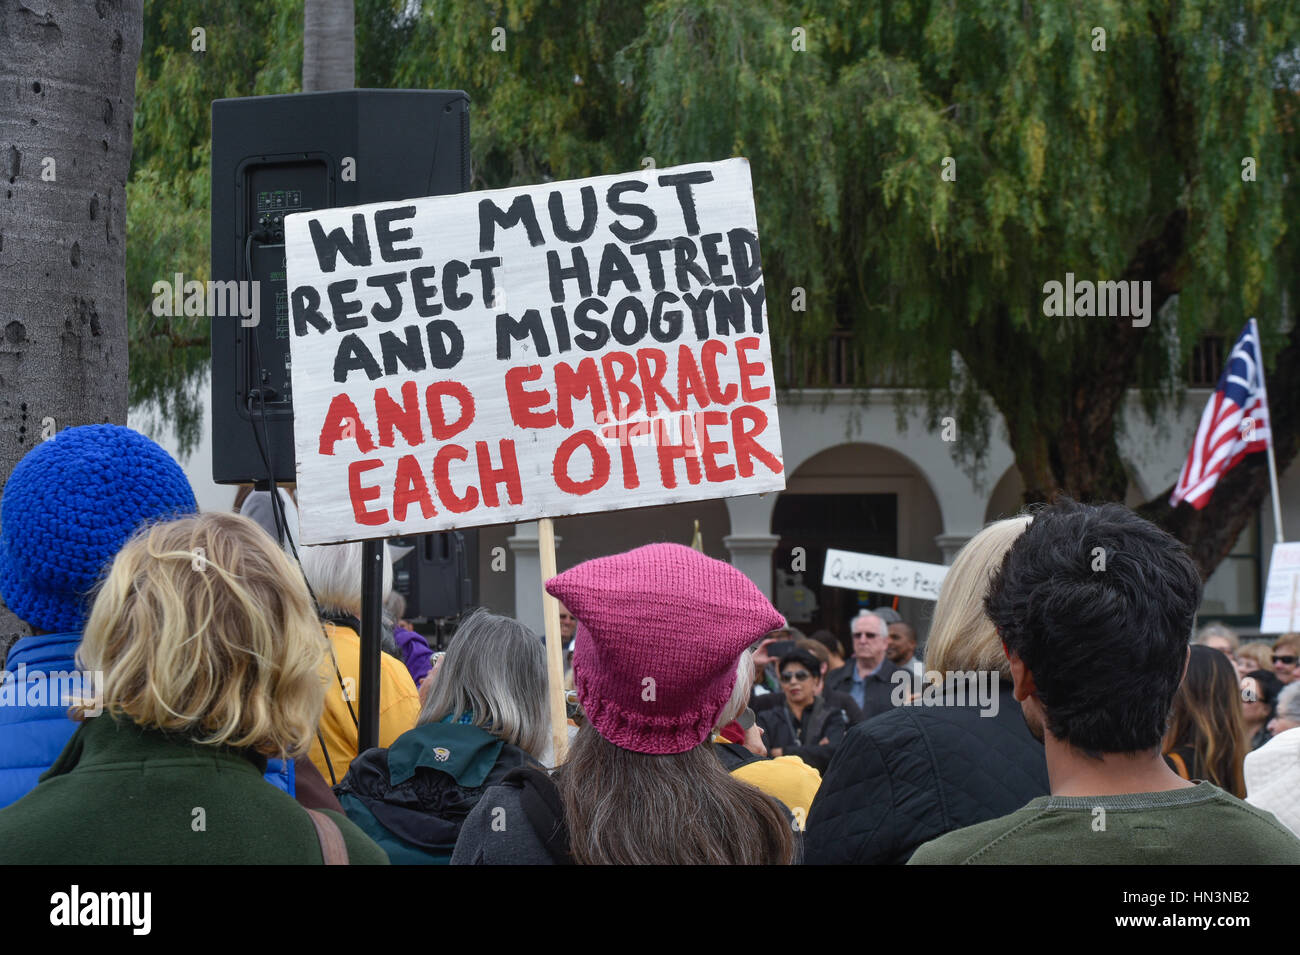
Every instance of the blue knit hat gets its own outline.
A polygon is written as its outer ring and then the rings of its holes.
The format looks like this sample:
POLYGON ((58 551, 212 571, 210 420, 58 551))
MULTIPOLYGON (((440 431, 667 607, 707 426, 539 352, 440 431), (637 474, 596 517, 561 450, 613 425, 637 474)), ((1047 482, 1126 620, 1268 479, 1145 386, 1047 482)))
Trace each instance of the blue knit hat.
POLYGON ((70 427, 34 447, 15 467, 0 498, 0 595, 10 610, 34 628, 51 632, 80 631, 90 610, 86 596, 99 580, 101 572, 141 525, 196 513, 197 501, 180 466, 156 443, 129 428, 108 424, 70 427))

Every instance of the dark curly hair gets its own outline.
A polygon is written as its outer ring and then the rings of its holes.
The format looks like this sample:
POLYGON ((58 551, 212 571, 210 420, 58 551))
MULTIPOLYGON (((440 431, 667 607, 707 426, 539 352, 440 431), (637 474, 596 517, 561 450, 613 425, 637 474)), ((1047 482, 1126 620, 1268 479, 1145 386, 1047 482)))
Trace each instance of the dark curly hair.
POLYGON ((1052 735, 1089 755, 1138 752, 1160 746, 1183 670, 1203 583, 1184 546, 1174 537, 1119 504, 1085 505, 1062 498, 1034 513, 1034 520, 1013 545, 993 577, 984 607, 1007 648, 1019 656, 1032 676, 1052 735))

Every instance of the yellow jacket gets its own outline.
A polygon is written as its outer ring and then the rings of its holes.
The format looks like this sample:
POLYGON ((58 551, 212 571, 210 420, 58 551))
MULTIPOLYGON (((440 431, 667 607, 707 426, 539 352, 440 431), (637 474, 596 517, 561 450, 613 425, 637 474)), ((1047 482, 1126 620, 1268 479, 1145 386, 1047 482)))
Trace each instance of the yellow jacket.
MULTIPOLYGON (((323 626, 330 639, 334 660, 327 655, 322 663, 321 675, 326 687, 324 708, 319 728, 328 750, 329 766, 322 755, 319 740, 314 740, 309 757, 325 779, 332 783, 341 781, 357 754, 357 730, 345 695, 351 699, 351 711, 358 712, 360 645, 359 636, 353 629, 326 622, 323 626), (337 659, 338 675, 333 669, 337 659)), ((386 653, 380 653, 379 747, 388 747, 403 733, 415 726, 420 708, 418 692, 408 670, 402 662, 386 653)))
MULTIPOLYGON (((811 805, 821 782, 820 772, 796 756, 784 756, 775 758, 755 760, 731 770, 731 775, 777 799, 791 811, 799 830, 804 828, 811 805)), ((714 736, 714 742, 726 742, 721 736, 714 736)))

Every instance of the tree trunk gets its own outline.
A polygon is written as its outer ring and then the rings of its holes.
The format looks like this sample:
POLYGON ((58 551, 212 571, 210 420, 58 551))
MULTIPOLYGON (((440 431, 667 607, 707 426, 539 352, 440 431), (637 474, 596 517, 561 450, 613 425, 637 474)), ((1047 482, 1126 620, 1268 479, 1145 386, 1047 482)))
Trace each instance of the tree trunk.
POLYGON ((350 89, 355 86, 355 27, 354 0, 305 0, 304 12, 303 91, 350 89))
MULTIPOLYGON (((1110 500, 1124 501, 1129 479, 1122 463, 1115 424, 1131 386, 1141 350, 1151 329, 1135 327, 1130 318, 1110 319, 1112 326, 1109 345, 1084 355, 1076 368, 1062 415, 1063 426, 1057 438, 1056 471, 1063 491, 1080 501, 1110 500)), ((1150 281, 1152 292, 1149 304, 1151 321, 1178 290, 1177 266, 1185 250, 1186 211, 1180 208, 1170 211, 1158 232, 1140 245, 1121 276, 1121 281, 1150 281)))
MULTIPOLYGON (((142 0, 68 0, 62 3, 0 0, 0 277, 0 480, 6 481, 17 463, 36 443, 71 425, 127 422, 128 369, 125 276, 125 186, 131 161, 136 69, 142 42, 142 0)), ((0 659, 22 625, 0 604, 0 659)))

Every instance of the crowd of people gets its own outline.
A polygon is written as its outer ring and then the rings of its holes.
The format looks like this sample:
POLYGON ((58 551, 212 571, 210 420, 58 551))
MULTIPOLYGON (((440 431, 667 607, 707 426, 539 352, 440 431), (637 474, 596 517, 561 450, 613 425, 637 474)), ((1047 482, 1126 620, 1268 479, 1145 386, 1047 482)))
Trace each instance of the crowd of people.
POLYGON ((125 427, 98 425, 67 429, 32 449, 13 471, 0 498, 0 597, 33 633, 5 648, 0 697, 0 863, 655 864, 1298 863, 1300 850, 1300 635, 1246 642, 1220 623, 1194 630, 1203 584, 1183 545, 1125 507, 1059 501, 989 525, 959 552, 943 583, 924 644, 891 606, 862 610, 838 633, 801 634, 735 567, 678 544, 658 543, 580 563, 548 581, 570 653, 568 745, 556 752, 543 640, 518 621, 479 608, 463 618, 443 653, 407 624, 387 553, 378 748, 358 752, 357 705, 360 670, 361 544, 301 545, 289 495, 241 494, 236 514, 200 513, 181 468, 156 444, 125 427), (1098 546, 1109 555, 1100 571, 1091 557, 1098 546))

